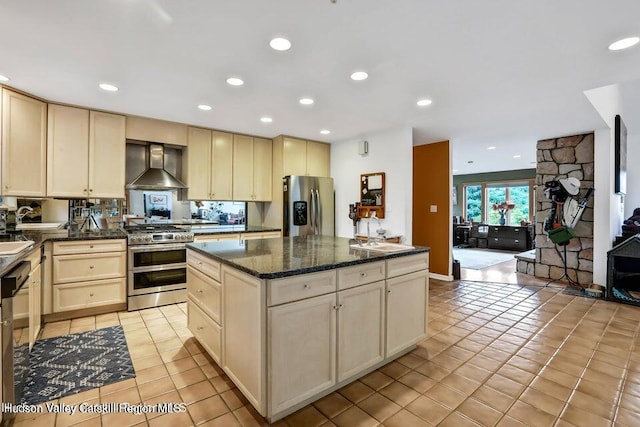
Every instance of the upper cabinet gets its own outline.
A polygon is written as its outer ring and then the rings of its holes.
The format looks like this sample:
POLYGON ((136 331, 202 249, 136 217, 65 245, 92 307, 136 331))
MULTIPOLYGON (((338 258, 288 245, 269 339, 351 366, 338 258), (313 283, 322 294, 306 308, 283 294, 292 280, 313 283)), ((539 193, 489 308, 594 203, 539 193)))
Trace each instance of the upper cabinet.
POLYGON ((241 135, 234 135, 233 140, 233 200, 258 201, 272 201, 272 141, 267 139, 257 138, 241 135))
POLYGON ((188 132, 188 141, 186 171, 188 190, 188 200, 232 200, 233 196, 232 191, 233 140, 233 134, 189 127, 188 132))
POLYGON ((2 87, 2 116, 1 131, 2 139, 1 162, 2 167, 1 180, 1 194, 7 196, 44 197, 46 192, 46 135, 47 105, 43 102, 2 87))
POLYGON ((128 116, 126 122, 126 138, 142 141, 148 141, 183 146, 187 146, 188 142, 188 126, 184 124, 134 116, 128 116))
POLYGON ((321 176, 326 177, 330 176, 330 145, 323 143, 303 140, 287 137, 282 137, 282 164, 283 176, 294 175, 321 176))
POLYGON ((50 104, 48 114, 47 175, 47 196, 52 197, 103 198, 124 198, 126 145, 125 134, 125 116, 86 110, 79 108, 50 104))

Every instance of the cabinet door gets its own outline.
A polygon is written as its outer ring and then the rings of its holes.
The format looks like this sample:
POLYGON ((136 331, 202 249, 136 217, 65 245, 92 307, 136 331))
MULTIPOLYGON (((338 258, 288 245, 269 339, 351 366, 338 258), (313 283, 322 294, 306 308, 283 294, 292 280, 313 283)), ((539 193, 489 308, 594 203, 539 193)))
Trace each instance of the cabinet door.
POLYGON ((428 282, 428 272, 425 270, 386 280, 387 292, 386 358, 426 338, 427 328, 428 282))
POLYGON ((306 156, 307 160, 307 174, 310 176, 315 176, 330 177, 330 146, 331 145, 317 142, 307 141, 307 152, 306 156))
POLYGON ((41 305, 42 298, 41 277, 41 268, 39 263, 31 272, 28 279, 30 288, 29 289, 29 342, 30 348, 32 347, 39 334, 41 326, 41 312, 42 314, 41 305))
POLYGON ((188 133, 187 166, 188 199, 197 200, 211 200, 211 138, 212 136, 211 131, 205 129, 189 128, 188 133))
POLYGON ((384 315, 385 285, 384 281, 380 281, 347 290, 338 293, 338 369, 337 379, 338 383, 360 372, 384 359, 384 340, 385 328, 384 315))
POLYGON ((125 198, 125 172, 126 150, 125 127, 125 117, 113 114, 91 111, 90 115, 89 152, 89 196, 99 198, 125 198))
POLYGON ((47 175, 47 195, 53 197, 88 197, 88 166, 89 110, 52 104, 49 104, 48 111, 47 175))
POLYGON ((307 175, 307 141, 284 137, 283 142, 283 176, 294 175, 307 175))
POLYGON ((2 97, 2 194, 8 196, 44 197, 46 193, 46 139, 47 119, 46 115, 47 107, 46 103, 40 101, 3 88, 2 97))
POLYGON ((268 365, 271 378, 269 385, 270 403, 270 413, 273 414, 290 407, 336 384, 335 368, 336 334, 336 294, 329 294, 269 308, 268 314, 269 334, 268 365))
POLYGON ((272 201, 272 141, 267 139, 259 138, 253 138, 253 188, 254 200, 259 201, 272 201))
POLYGON ((253 138, 241 135, 233 135, 233 199, 250 201, 254 199, 253 186, 253 138))
POLYGON ((212 177, 211 188, 211 199, 216 200, 233 200, 233 135, 228 133, 218 132, 213 132, 212 137, 211 170, 212 177))

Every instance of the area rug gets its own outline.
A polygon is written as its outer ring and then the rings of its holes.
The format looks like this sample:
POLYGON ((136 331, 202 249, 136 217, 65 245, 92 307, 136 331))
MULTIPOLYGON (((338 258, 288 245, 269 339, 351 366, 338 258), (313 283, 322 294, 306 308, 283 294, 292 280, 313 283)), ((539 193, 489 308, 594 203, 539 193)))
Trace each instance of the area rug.
POLYGON ((129 353, 123 329, 120 325, 92 331, 39 340, 34 345, 30 354, 29 370, 24 386, 22 403, 35 404, 77 393, 97 387, 135 377, 135 373, 129 353))
POLYGON ((514 256, 518 253, 510 252, 495 252, 484 249, 466 248, 453 248, 453 257, 460 261, 460 267, 463 268, 478 270, 497 264, 514 259, 514 256))

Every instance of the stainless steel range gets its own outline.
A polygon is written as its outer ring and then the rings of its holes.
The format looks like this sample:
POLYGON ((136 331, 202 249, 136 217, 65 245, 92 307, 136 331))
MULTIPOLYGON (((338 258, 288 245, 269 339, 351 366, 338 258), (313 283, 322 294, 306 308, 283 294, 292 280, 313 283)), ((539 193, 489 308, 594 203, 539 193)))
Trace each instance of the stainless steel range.
POLYGON ((193 234, 190 230, 162 224, 145 224, 125 227, 128 237, 128 311, 187 301, 186 300, 186 252, 185 243, 193 241, 193 234))

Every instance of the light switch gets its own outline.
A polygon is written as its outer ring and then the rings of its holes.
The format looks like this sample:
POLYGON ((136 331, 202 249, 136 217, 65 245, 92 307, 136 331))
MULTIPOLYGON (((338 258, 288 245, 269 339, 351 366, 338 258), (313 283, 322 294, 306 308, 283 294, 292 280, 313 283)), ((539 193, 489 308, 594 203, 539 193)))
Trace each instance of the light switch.
POLYGON ((436 213, 437 211, 437 205, 430 205, 430 212, 432 213, 436 213))

